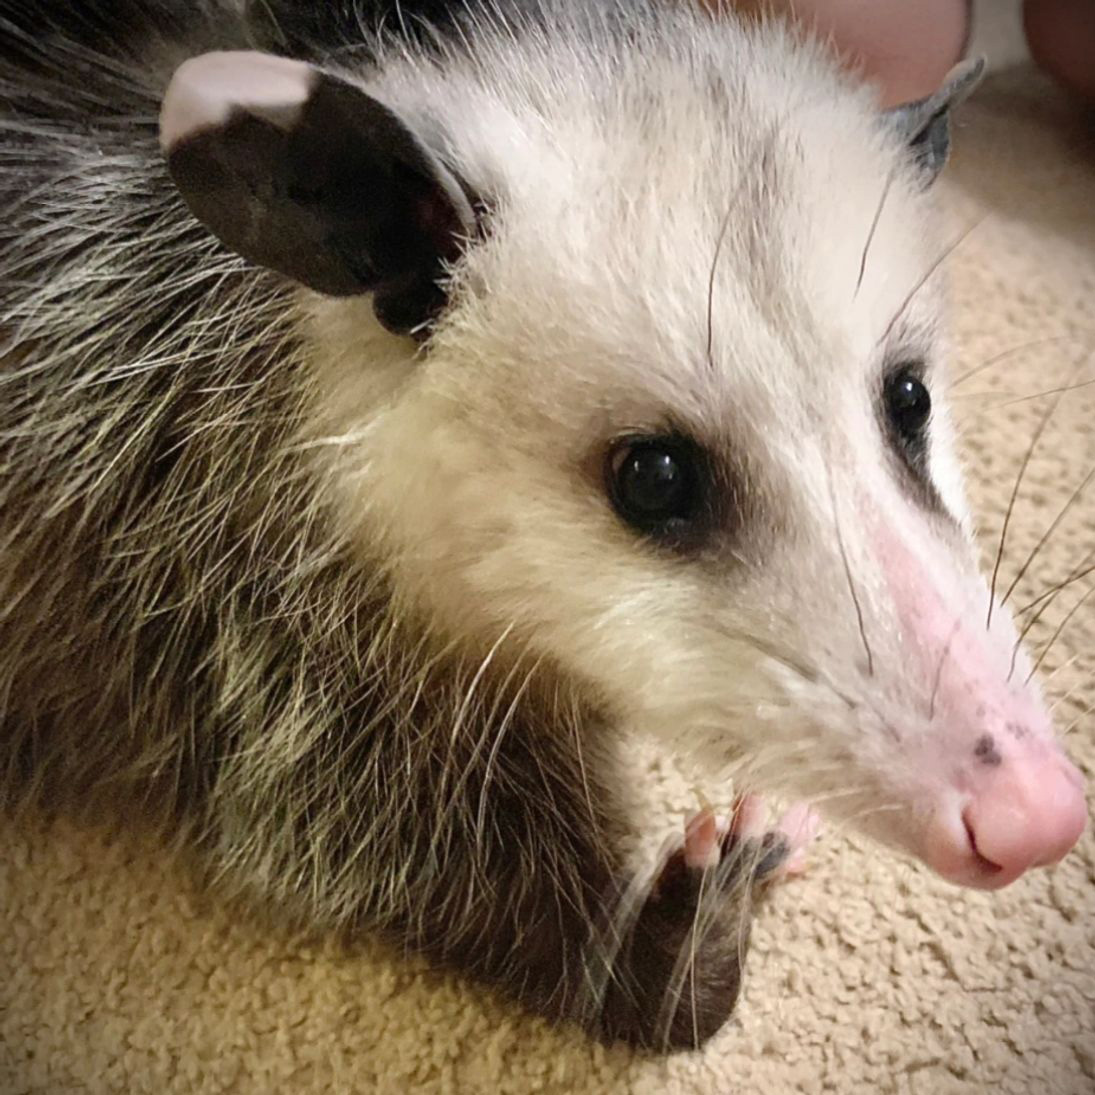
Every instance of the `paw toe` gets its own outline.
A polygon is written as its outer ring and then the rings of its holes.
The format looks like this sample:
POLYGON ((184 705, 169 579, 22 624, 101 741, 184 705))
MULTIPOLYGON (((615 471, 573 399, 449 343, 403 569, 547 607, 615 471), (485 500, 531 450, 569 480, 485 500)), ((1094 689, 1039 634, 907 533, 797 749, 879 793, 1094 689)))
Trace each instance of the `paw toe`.
POLYGON ((705 808, 691 818, 686 824, 683 851, 685 863, 691 869, 705 870, 717 866, 721 857, 721 840, 725 826, 710 809, 705 808))
POLYGON ((787 841, 789 853, 781 868, 783 875, 800 875, 807 869, 807 859, 809 848, 819 836, 821 828, 821 819, 815 810, 806 803, 797 803, 787 810, 776 824, 775 831, 783 835, 787 841))

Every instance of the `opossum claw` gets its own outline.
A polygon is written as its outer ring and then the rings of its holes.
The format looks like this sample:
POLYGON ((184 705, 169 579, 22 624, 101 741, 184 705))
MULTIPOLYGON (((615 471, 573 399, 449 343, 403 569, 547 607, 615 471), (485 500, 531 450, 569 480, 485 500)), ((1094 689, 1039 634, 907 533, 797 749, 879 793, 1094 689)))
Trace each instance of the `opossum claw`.
POLYGON ((737 798, 729 818, 717 817, 709 807, 699 810, 686 824, 683 851, 685 863, 691 868, 708 869, 716 866, 736 842, 754 841, 763 843, 766 833, 770 833, 773 844, 778 837, 784 840, 788 849, 786 857, 776 869, 779 877, 803 874, 807 866, 806 856, 810 845, 818 838, 821 825, 819 814, 805 802, 795 803, 769 828, 767 807, 763 798, 754 794, 744 794, 737 798))

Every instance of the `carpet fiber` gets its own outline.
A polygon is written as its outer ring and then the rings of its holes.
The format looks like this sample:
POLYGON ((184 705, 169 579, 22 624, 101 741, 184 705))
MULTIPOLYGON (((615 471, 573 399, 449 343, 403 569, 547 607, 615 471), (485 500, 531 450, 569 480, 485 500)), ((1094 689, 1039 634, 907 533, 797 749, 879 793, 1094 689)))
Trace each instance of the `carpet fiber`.
MULTIPOLYGON (((1089 832, 1066 862, 995 895, 961 892, 864 843, 832 833, 818 846, 810 874, 781 892, 756 930, 743 1000, 734 1019, 703 1053, 661 1061, 592 1046, 572 1031, 554 1032, 495 999, 370 945, 352 956, 278 942, 196 899, 155 850, 61 827, 48 832, 0 827, 0 1093, 60 1093, 581 1092, 615 1093, 820 1092, 919 1095, 1076 1095, 1095 1092, 1095 840, 1089 832)), ((1081 119, 1033 74, 1021 73, 996 77, 964 110, 946 186, 952 233, 977 224, 948 262, 955 291, 955 376, 997 359, 954 389, 985 546, 994 545, 1019 463, 1046 399, 1020 399, 1095 373, 1095 146, 1081 119)), ((1002 573, 1008 582, 1072 489, 1095 463, 1095 386, 1066 394, 1029 471, 1015 511, 1002 573)), ((1082 715, 1095 698, 1095 618, 1085 605, 1053 648, 1044 667, 1073 758, 1095 777, 1094 719, 1082 715)), ((1071 509, 1012 598, 1020 605, 1067 572, 1095 545, 1095 492, 1071 509)), ((652 829, 669 825, 696 801, 670 762, 646 753, 641 768, 654 800, 652 829)), ((1069 590, 1032 635, 1045 641, 1079 593, 1069 590)))

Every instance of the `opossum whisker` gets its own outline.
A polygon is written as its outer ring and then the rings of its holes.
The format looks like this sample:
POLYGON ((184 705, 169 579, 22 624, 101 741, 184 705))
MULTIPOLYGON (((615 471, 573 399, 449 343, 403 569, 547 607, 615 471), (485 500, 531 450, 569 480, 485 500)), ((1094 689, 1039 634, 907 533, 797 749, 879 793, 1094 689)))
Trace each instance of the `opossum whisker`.
MULTIPOLYGON (((1063 618, 1042 650, 1026 678, 1024 684, 1029 684, 1043 663, 1052 648, 1077 612, 1095 591, 1095 586, 1092 586, 1076 601, 1063 618)), ((1014 669, 1014 660, 1012 665, 1014 669)))
POLYGON ((1075 684, 1055 700, 1049 709, 1050 715, 1055 715, 1058 708, 1067 705, 1068 701, 1078 692, 1086 689, 1088 681, 1082 680, 1075 684))
POLYGON ((867 638, 863 612, 852 575, 851 567, 839 521, 838 509, 831 470, 826 463, 827 479, 836 538, 849 593, 853 604, 860 636, 866 655, 868 676, 874 676, 874 664, 872 652, 867 638))
POLYGON ((705 356, 710 370, 716 369, 713 354, 714 324, 714 293, 718 265, 725 239, 732 215, 744 186, 744 180, 739 180, 721 220, 707 281, 706 308, 706 335, 705 356))
POLYGON ((956 239, 947 245, 909 292, 893 315, 877 342, 879 346, 883 345, 912 301, 939 268, 958 248, 987 218, 989 214, 984 214, 967 226, 956 239))
POLYGON ((1035 400, 1051 395, 1068 393, 1092 386, 1095 382, 1095 377, 1088 380, 1064 386, 1060 386, 1033 393, 1011 398, 996 405, 993 410, 1035 400))
POLYGON ((351 431, 347 431, 337 435, 324 435, 310 438, 295 443, 290 451, 304 453, 315 450, 330 448, 357 448, 367 439, 374 428, 367 425, 351 431))
POLYGON ((1048 599, 1052 602, 1062 591, 1095 571, 1095 562, 1091 562, 1095 554, 1095 548, 1088 551, 1080 562, 1066 577, 1048 588, 1018 609, 1013 610, 1015 616, 1018 617, 1041 605, 1048 599))
POLYGON ((481 659, 471 680, 465 689, 463 698, 455 714, 449 737, 450 755, 462 729, 467 715, 473 702, 477 697, 477 691, 488 669, 494 660, 501 646, 510 635, 515 625, 511 622, 501 632, 481 659))
MULTIPOLYGON (((813 806, 818 806, 844 799, 853 799, 868 794, 877 793, 877 787, 871 784, 864 783, 857 785, 853 785, 826 792, 816 792, 812 791, 806 796, 806 800, 813 806)), ((888 806, 884 808, 894 808, 888 806)))
POLYGON ((1038 423, 1023 457, 1010 495, 1002 525, 991 577, 989 599, 986 620, 986 632, 990 629, 999 572, 1002 560, 1011 519, 1020 487, 1036 447, 1053 414, 1059 405, 1062 395, 1058 395, 1042 415, 1038 423))
POLYGON ((1008 406, 1007 399, 1018 398, 1014 391, 1000 391, 989 389, 980 390, 956 393, 948 397, 953 405, 965 404, 974 406, 965 416, 966 420, 957 428, 964 433, 972 422, 983 417, 991 416, 1008 406))
POLYGON ((593 925, 591 938, 584 950, 583 968, 585 976, 583 1015, 587 1020, 600 1013, 609 983, 616 983, 618 988, 632 993, 628 984, 619 985, 615 969, 620 950, 650 896, 652 888, 664 864, 664 856, 659 856, 648 871, 632 872, 620 894, 610 894, 602 904, 602 912, 599 922, 593 925))
POLYGON ((963 384, 974 376, 1011 357, 1026 350, 1060 342, 1076 341, 1080 336, 1072 334, 1062 334, 1030 340, 1009 348, 997 354, 973 368, 967 371, 947 385, 949 392, 963 384))
POLYGON ((834 840, 846 839, 850 835, 856 835, 864 822, 875 815, 887 813, 911 813, 911 808, 906 804, 893 802, 875 804, 848 814, 841 814, 829 821, 829 835, 834 840))
POLYGON ((934 721, 935 716, 936 702, 942 678, 943 668, 948 657, 969 603, 968 598, 961 612, 956 615, 941 653, 936 668, 933 680, 933 685, 929 703, 929 721, 934 721))
MULTIPOLYGON (((409 40, 410 36, 402 4, 399 0, 395 0, 393 8, 394 15, 397 22, 400 34, 402 40, 409 40)), ((359 23, 362 22, 361 13, 359 9, 358 14, 359 23)))
MULTIPOLYGON (((476 831, 481 833, 484 829, 488 800, 488 794, 495 769, 497 759, 505 734, 512 722, 518 707, 540 667, 540 658, 525 672, 521 685, 515 691, 511 702, 501 721, 493 731, 493 741, 481 774, 481 785, 476 823, 476 831)), ((468 763, 469 770, 478 758, 480 743, 468 763)), ((494 721, 494 710, 484 719, 486 727, 490 727, 494 721)), ((508 686, 510 679, 508 675, 503 687, 508 686)))
POLYGON ((1042 677, 1042 685, 1043 689, 1048 689, 1058 675, 1072 666, 1081 656, 1081 651, 1076 651, 1053 669, 1042 677))
MULTIPOLYGON (((708 880, 707 871, 701 879, 700 891, 696 903, 693 915, 693 925, 688 937, 688 957, 686 970, 682 976, 687 976, 696 970, 696 939, 701 913, 704 907, 704 893, 708 880)), ((696 976, 688 977, 690 988, 693 1030, 693 1042, 699 1045, 699 1039, 697 1023, 696 990, 696 976)), ((665 1043, 668 1047, 668 1036, 665 1043)))
MULTIPOLYGON (((729 639, 739 642, 754 650, 765 658, 789 670, 808 685, 822 685, 849 710, 854 710, 860 705, 841 691, 830 678, 815 665, 808 663, 791 651, 782 647, 770 639, 739 630, 738 629, 720 628, 722 634, 729 639)), ((766 700, 773 704, 778 699, 786 699, 783 693, 766 700)), ((756 705, 749 705, 742 709, 747 712, 756 705)))
MULTIPOLYGON (((670 1032, 683 998, 686 982, 690 982, 693 1024, 696 1019, 695 996, 695 963, 697 940, 701 940, 711 922, 713 911, 707 907, 711 904, 706 898, 708 887, 713 884, 718 886, 716 872, 705 870, 700 877, 699 892, 693 909, 691 926, 682 945, 678 951, 670 976, 659 1005, 656 1039, 663 1050, 671 1044, 670 1032)), ((696 1029, 693 1025, 693 1041, 696 1036, 696 1029)))
POLYGON ((770 750, 754 764, 748 765, 748 779, 744 781, 748 786, 769 787, 787 787, 787 781, 784 774, 789 760, 802 765, 801 777, 796 779, 790 787, 794 795, 808 799, 811 803, 825 801, 827 797, 842 797, 859 793, 868 787, 848 789, 849 758, 834 757, 830 760, 819 759, 811 755, 809 749, 805 747, 797 751, 783 750, 770 750), (834 788, 827 792, 819 791, 819 786, 828 783, 834 788), (829 775, 834 778, 830 784, 829 775))
POLYGON ((585 744, 582 724, 577 711, 572 710, 568 719, 571 731, 571 740, 577 765, 583 798, 591 829, 595 833, 598 846, 602 848, 606 859, 610 859, 607 849, 603 849, 603 837, 597 811, 594 806, 593 797, 585 756, 585 744))
MULTIPOLYGON (((754 744, 745 756, 734 755, 726 758, 716 770, 723 778, 741 780, 746 772, 753 773, 746 782, 753 781, 768 785, 781 778, 781 769, 791 762, 796 766, 815 774, 830 770, 846 776, 854 762, 847 756, 835 757, 827 767, 819 757, 816 735, 809 733, 809 721, 802 720, 802 734, 795 740, 784 737, 777 741, 754 744), (771 769, 772 777, 766 774, 771 769)), ((896 738, 896 730, 867 702, 863 706, 878 718, 880 727, 896 738)), ((839 692, 833 691, 833 695, 844 704, 844 698, 839 692)), ((827 683, 822 679, 818 683, 827 683)))
POLYGON ((1086 707, 1084 711, 1073 720, 1061 733, 1062 738, 1068 736, 1076 727, 1082 721, 1095 710, 1095 701, 1094 701, 1086 707))
POLYGON ((857 297, 863 282, 870 248, 875 236, 885 203, 896 175, 896 169, 894 166, 887 174, 861 255, 857 279, 853 296, 853 300, 857 297))
POLYGON ((1001 605, 1006 604, 1008 600, 1034 560, 1059 526, 1072 507, 1080 498, 1087 487, 1095 476, 1095 466, 1087 474, 1079 485, 1075 488, 1058 513, 1031 550, 1026 559, 1012 580, 1001 600, 1001 605))

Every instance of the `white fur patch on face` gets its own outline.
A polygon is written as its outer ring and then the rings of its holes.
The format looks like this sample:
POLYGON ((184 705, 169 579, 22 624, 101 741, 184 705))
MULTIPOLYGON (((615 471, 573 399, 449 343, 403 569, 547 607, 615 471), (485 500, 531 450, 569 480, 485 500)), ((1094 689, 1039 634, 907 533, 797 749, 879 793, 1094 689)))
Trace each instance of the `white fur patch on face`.
POLYGON ((316 80, 316 71, 309 64, 252 51, 217 51, 190 58, 178 68, 164 96, 160 117, 160 145, 167 153, 179 142, 203 130, 223 124, 235 109, 243 108, 286 130, 293 125, 316 80))
MULTIPOLYGON (((937 376, 938 249, 931 207, 900 139, 879 124, 875 105, 813 46, 774 28, 719 27, 674 10, 650 37, 583 41, 579 32, 484 45, 474 62, 394 63, 366 85, 442 149, 446 163, 487 206, 485 239, 474 241, 453 271, 451 306, 419 359, 368 322, 361 303, 315 306, 316 431, 327 443, 347 534, 442 635, 486 649, 519 645, 593 688, 619 718, 712 762, 767 750, 757 767, 801 795, 865 789, 864 808, 908 807, 936 789, 908 760, 942 744, 928 711, 950 623, 921 627, 919 602, 899 610, 872 526, 899 540, 945 602, 982 604, 986 595, 968 539, 911 487, 879 414, 885 369, 908 361, 937 376), (680 433, 710 456, 729 506, 748 493, 745 518, 714 529, 702 549, 687 557, 639 535, 620 518, 606 489, 604 453, 620 435, 680 433)), ((967 524, 949 421, 939 408, 927 461, 949 514, 967 524)), ((1012 636, 1000 627, 983 640, 1009 652, 1012 636)))

